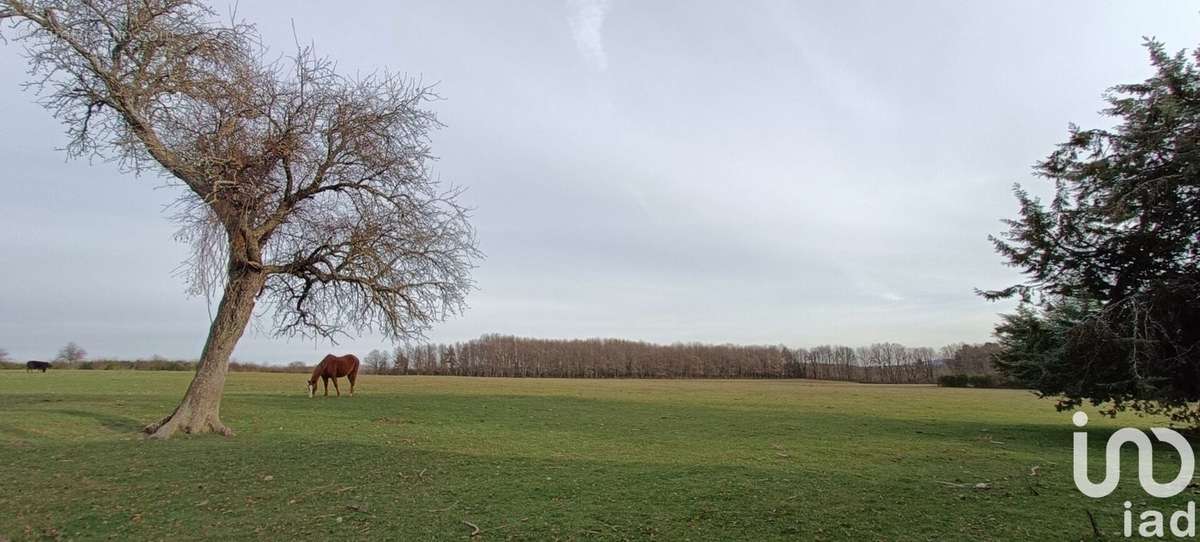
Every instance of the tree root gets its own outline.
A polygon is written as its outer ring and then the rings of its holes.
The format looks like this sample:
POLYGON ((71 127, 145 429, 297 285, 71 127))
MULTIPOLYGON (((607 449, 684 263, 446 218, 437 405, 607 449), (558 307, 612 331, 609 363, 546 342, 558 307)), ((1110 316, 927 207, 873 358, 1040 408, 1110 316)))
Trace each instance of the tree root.
POLYGON ((178 412, 164 418, 158 422, 144 426, 143 431, 148 439, 164 440, 168 439, 177 431, 181 431, 187 434, 216 433, 226 437, 234 436, 233 430, 222 424, 215 415, 201 418, 190 416, 180 416, 178 412))

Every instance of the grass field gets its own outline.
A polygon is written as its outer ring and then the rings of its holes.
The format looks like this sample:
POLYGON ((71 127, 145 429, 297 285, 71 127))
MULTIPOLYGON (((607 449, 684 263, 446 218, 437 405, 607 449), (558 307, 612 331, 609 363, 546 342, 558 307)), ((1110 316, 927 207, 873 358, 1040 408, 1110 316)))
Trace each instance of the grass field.
MULTIPOLYGON (((1197 496, 1193 490, 1171 500, 1152 499, 1140 491, 1130 462, 1117 493, 1097 502, 1082 496, 1071 482, 1071 418, 1028 392, 792 381, 543 380, 365 376, 354 398, 307 399, 302 375, 232 373, 222 409, 224 421, 239 432, 234 438, 182 436, 166 442, 141 440, 137 428, 169 412, 186 388, 190 373, 52 370, 46 374, 0 371, 0 481, 0 539, 282 539, 370 538, 404 540, 594 539, 727 540, 1091 540, 1090 509, 1106 534, 1120 531, 1123 500, 1172 511, 1197 496)), ((1149 426, 1150 420, 1131 417, 1112 421, 1093 416, 1089 427, 1095 480, 1105 437, 1119 425, 1149 426)), ((1160 450, 1161 480, 1169 479, 1179 463, 1160 450)))

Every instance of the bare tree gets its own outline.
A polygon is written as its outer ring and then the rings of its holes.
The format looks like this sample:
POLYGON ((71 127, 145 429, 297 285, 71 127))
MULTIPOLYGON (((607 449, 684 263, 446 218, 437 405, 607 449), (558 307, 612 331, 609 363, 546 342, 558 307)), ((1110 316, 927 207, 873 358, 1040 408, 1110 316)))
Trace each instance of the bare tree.
POLYGON ((0 348, 0 362, 5 362, 9 361, 9 353, 6 349, 2 348, 0 348))
POLYGON ((179 238, 193 247, 188 276, 191 293, 223 291, 193 381, 175 412, 145 429, 152 437, 167 438, 176 431, 233 433, 220 422, 219 409, 229 358, 258 302, 265 304, 277 334, 332 338, 351 331, 376 330, 398 340, 420 336, 429 326, 462 309, 471 284, 468 274, 478 253, 465 210, 457 202, 458 190, 442 188, 429 169, 428 132, 440 125, 424 104, 435 96, 421 82, 388 73, 351 79, 337 73, 332 62, 301 46, 292 58, 271 62, 255 27, 235 21, 223 23, 199 0, 0 0, 0 20, 7 20, 11 37, 23 45, 42 104, 65 124, 72 156, 102 156, 134 173, 153 172, 182 189, 175 217, 181 225, 179 238))
POLYGON ((383 374, 387 373, 389 361, 387 352, 375 349, 369 352, 364 359, 364 363, 369 371, 374 374, 383 374))
POLYGON ((972 375, 994 375, 998 373, 993 365, 994 357, 1003 349, 996 343, 973 344, 962 344, 955 350, 954 354, 947 362, 947 367, 956 373, 972 375))
POLYGON ((87 352, 74 341, 68 343, 60 349, 54 361, 72 366, 81 362, 87 358, 87 352))
POLYGON ((397 347, 391 351, 391 371, 398 374, 408 374, 408 368, 411 358, 404 347, 397 347))

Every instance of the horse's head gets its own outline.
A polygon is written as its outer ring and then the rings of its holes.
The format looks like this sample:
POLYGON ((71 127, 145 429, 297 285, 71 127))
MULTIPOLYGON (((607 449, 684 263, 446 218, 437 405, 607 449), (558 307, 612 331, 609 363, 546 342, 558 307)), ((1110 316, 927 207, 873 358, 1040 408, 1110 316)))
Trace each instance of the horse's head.
POLYGON ((309 380, 306 384, 309 398, 315 397, 316 385, 316 381, 315 379, 309 380))

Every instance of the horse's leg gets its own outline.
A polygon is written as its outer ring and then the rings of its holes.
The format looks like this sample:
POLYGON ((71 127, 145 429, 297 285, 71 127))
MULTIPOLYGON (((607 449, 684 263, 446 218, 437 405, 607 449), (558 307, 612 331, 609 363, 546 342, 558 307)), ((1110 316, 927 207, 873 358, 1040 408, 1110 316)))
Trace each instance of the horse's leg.
POLYGON ((328 377, 322 376, 323 383, 324 387, 324 396, 328 397, 328 387, 329 381, 328 377))
POLYGON ((337 377, 333 377, 333 384, 334 382, 335 391, 338 397, 340 397, 340 390, 338 387, 338 381, 337 377))
POLYGON ((357 375, 357 368, 355 370, 348 374, 348 378, 350 385, 350 396, 352 397, 354 393, 354 389, 357 375))

